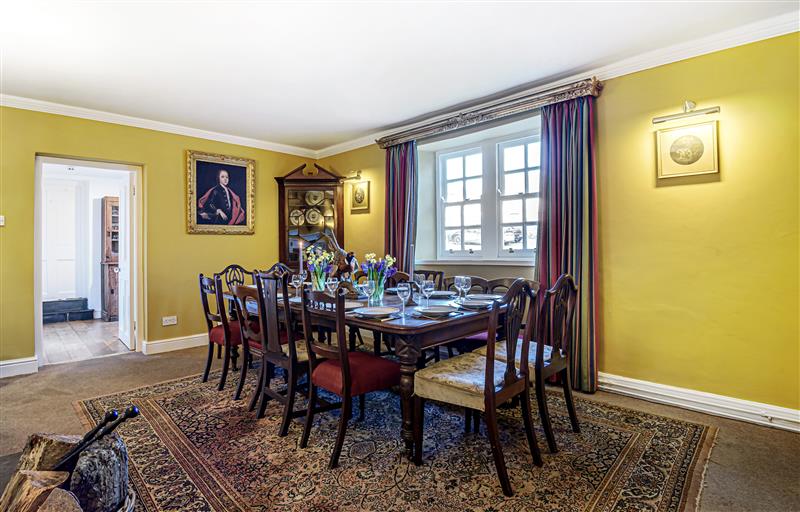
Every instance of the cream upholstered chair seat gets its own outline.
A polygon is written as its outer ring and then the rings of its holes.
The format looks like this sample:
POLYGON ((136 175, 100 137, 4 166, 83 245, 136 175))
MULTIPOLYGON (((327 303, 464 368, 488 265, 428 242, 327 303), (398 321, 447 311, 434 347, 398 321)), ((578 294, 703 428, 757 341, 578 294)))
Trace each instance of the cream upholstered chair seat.
MULTIPOLYGON (((462 406, 481 411, 485 410, 485 377, 487 358, 483 355, 472 352, 455 357, 446 359, 433 365, 420 370, 415 373, 414 392, 416 396, 462 406)), ((494 387, 501 387, 504 382, 504 374, 506 370, 506 364, 501 361, 494 361, 494 387)))
MULTIPOLYGON (((500 341, 495 343, 495 360, 506 362, 508 359, 505 341, 500 341)), ((533 375, 537 351, 537 343, 531 341, 529 351, 529 362, 530 374, 533 375)), ((551 359, 552 351, 552 347, 548 345, 544 345, 543 350, 543 358, 546 365, 551 359)), ((517 343, 516 350, 516 355, 515 362, 518 369, 521 360, 522 342, 521 340, 517 343)), ((473 353, 486 356, 487 346, 476 349, 473 353)))
MULTIPOLYGON (((304 340, 295 342, 297 361, 300 362, 308 362, 308 354, 306 345, 304 340)), ((288 357, 290 355, 288 342, 281 345, 281 349, 284 354, 288 357)))

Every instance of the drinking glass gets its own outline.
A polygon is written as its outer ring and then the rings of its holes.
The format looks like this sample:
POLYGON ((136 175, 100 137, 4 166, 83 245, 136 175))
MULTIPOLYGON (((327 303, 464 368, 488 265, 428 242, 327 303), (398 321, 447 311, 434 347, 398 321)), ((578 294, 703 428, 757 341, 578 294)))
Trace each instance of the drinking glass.
POLYGON ((411 293, 411 285, 407 282, 402 282, 397 285, 397 296, 401 299, 402 303, 402 308, 401 315, 404 319, 406 316, 405 311, 406 303, 411 293))
POLYGON ((458 301, 461 301, 461 296, 463 289, 463 284, 464 276, 455 276, 454 281, 454 286, 458 292, 458 301))
MULTIPOLYGON (((417 291, 421 294, 422 292, 422 288, 424 280, 424 275, 422 274, 414 274, 413 279, 414 283, 417 287, 417 291)), ((413 289, 412 291, 412 301, 413 299, 413 289)))
POLYGON ((471 289, 472 285, 470 276, 463 276, 462 281, 462 285, 464 293, 464 300, 466 300, 468 294, 470 289, 471 289))
POLYGON ((368 280, 366 283, 366 290, 368 297, 368 305, 373 305, 373 294, 375 290, 376 286, 376 282, 373 280, 368 280))
POLYGON ((426 307, 430 306, 429 300, 431 295, 432 295, 435 288, 434 281, 432 280, 424 280, 422 287, 422 292, 426 299, 426 307))
POLYGON ((326 286, 328 290, 329 293, 334 297, 334 293, 338 287, 339 283, 339 279, 337 278, 331 277, 326 280, 326 286))
POLYGON ((299 298, 299 288, 303 285, 304 277, 298 274, 293 274, 295 275, 292 275, 291 283, 293 287, 295 287, 296 292, 295 296, 299 298))

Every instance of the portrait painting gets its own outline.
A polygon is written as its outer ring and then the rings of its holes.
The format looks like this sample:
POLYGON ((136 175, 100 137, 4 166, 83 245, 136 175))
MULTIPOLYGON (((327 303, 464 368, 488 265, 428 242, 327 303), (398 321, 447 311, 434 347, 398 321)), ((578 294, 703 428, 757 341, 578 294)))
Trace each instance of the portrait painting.
POLYGON ((192 233, 221 234, 254 234, 254 209, 255 161, 251 159, 188 150, 186 155, 187 175, 187 203, 188 217, 187 232, 192 233))
POLYGON ((361 212, 365 213, 369 211, 369 181, 360 181, 352 184, 351 195, 351 204, 350 209, 352 213, 357 213, 361 212))
POLYGON ((659 179, 675 177, 715 173, 719 173, 717 142, 717 121, 711 121, 702 123, 664 129, 657 131, 657 166, 659 179))

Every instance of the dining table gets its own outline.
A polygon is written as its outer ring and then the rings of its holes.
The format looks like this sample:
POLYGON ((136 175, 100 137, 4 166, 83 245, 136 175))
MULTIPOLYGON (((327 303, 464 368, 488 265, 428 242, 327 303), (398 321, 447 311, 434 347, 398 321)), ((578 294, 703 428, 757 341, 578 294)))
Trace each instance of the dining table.
MULTIPOLYGON (((490 308, 476 309, 461 308, 452 298, 431 298, 427 300, 418 294, 406 304, 406 316, 400 317, 396 315, 388 318, 368 318, 360 315, 351 310, 345 313, 345 322, 348 327, 362 329, 390 336, 395 340, 394 353, 400 365, 401 374, 399 391, 401 402, 401 437, 405 444, 406 452, 410 457, 413 440, 413 401, 415 372, 424 366, 424 351, 488 330, 490 308), (452 305, 457 307, 457 311, 443 318, 419 317, 415 311, 415 300, 425 305, 435 306, 452 305)), ((381 299, 372 304, 401 309, 402 300, 395 294, 385 293, 381 299)), ((290 308, 299 313, 301 309, 300 298, 290 291, 290 308)), ((357 299, 347 299, 367 307, 368 301, 365 296, 357 299)), ((226 292, 225 297, 229 300, 233 300, 233 296, 226 292)))

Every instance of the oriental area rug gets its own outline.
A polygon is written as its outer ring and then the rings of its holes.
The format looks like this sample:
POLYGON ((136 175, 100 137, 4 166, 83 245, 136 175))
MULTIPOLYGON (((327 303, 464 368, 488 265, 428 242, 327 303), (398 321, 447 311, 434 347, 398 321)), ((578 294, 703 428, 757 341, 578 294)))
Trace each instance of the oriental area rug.
MULTIPOLYGON (((540 511, 603 511, 620 510, 673 511, 696 510, 706 465, 717 430, 711 427, 627 409, 575 397, 582 433, 572 433, 560 390, 553 389, 547 397, 560 452, 549 454, 540 426, 536 432, 545 463, 541 469, 532 465, 518 407, 499 411, 501 440, 515 495, 508 499, 502 494, 483 424, 480 433, 464 433, 463 410, 432 402, 427 402, 423 466, 417 467, 406 459, 399 433, 401 421, 399 396, 391 391, 368 394, 365 421, 358 421, 357 400, 337 470, 326 469, 336 434, 339 411, 316 414, 308 448, 298 448, 303 419, 294 419, 287 437, 277 437, 282 406, 271 401, 265 418, 258 420, 247 409, 248 399, 231 400, 238 375, 230 375, 224 392, 217 391, 218 374, 205 383, 193 376, 106 396, 81 401, 76 404, 88 425, 95 425, 107 409, 137 405, 143 414, 118 428, 129 450, 131 482, 138 496, 137 511, 540 511)), ((256 371, 249 371, 249 379, 255 380, 256 371)))

